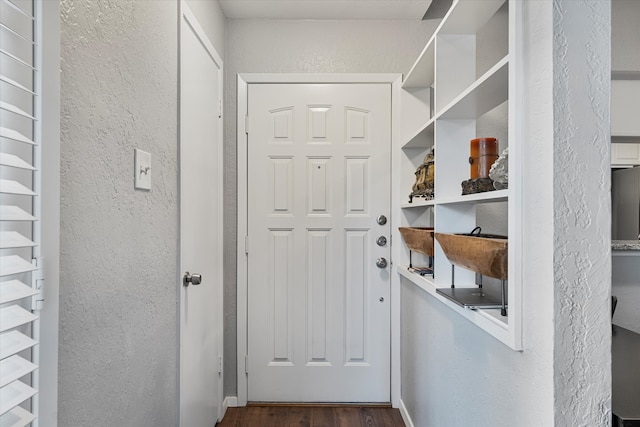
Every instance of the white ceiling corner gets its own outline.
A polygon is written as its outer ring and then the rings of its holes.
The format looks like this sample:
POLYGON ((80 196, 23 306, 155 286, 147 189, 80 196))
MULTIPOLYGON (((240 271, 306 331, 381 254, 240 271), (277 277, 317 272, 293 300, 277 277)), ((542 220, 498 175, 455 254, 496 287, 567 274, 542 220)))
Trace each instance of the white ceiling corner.
POLYGON ((432 1, 433 0, 219 0, 220 5, 226 17, 233 19, 308 19, 331 20, 421 20, 432 1))

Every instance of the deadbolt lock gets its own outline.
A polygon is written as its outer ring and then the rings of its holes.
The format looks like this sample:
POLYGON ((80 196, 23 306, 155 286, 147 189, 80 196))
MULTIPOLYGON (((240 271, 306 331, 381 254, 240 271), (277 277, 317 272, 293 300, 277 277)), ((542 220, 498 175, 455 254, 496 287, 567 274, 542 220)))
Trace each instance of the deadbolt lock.
POLYGON ((200 274, 191 274, 187 271, 184 275, 183 280, 183 284, 186 288, 189 284, 198 285, 201 283, 202 279, 202 275, 200 274))

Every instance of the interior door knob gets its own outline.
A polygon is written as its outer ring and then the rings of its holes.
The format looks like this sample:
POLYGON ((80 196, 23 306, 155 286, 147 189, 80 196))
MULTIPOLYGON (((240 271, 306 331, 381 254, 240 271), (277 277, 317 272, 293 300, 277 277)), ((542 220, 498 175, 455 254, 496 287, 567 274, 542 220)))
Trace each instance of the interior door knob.
POLYGON ((376 260, 376 266, 380 268, 385 268, 387 265, 387 260, 383 257, 381 257, 376 260))
POLYGON ((387 223, 387 219, 386 216, 382 215, 380 215, 376 218, 376 222, 380 225, 385 225, 387 223))
POLYGON ((198 285, 201 283, 202 279, 202 275, 200 274, 191 274, 187 271, 184 275, 183 280, 183 284, 184 286, 188 286, 189 284, 198 285))

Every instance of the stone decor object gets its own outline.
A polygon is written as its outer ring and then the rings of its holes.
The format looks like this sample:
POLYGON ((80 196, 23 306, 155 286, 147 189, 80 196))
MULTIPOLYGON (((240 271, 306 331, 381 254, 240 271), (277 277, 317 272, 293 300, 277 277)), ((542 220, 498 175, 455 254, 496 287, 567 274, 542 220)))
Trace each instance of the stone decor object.
POLYGON ((461 183, 462 189, 462 195, 472 194, 491 191, 494 191, 495 189, 493 182, 490 178, 476 178, 474 179, 466 180, 461 183))
POLYGON ((508 167, 508 146, 501 154, 497 160, 493 164, 489 172, 489 177, 494 181, 493 185, 496 190, 499 190, 508 188, 508 176, 509 172, 508 167))
POLYGON ((508 239, 502 236, 486 235, 469 235, 442 233, 435 233, 435 238, 439 243, 444 253, 451 263, 455 265, 495 279, 508 280, 508 239))

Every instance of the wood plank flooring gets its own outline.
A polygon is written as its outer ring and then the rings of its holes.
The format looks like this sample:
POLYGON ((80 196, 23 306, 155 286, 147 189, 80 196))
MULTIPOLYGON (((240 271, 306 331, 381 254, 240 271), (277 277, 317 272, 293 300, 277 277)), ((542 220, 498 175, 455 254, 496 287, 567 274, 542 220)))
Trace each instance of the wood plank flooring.
POLYGON ((246 407, 228 408, 223 421, 215 426, 220 427, 352 427, 406 427, 398 409, 382 406, 335 406, 313 405, 263 405, 253 404, 246 407))

